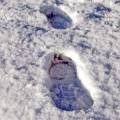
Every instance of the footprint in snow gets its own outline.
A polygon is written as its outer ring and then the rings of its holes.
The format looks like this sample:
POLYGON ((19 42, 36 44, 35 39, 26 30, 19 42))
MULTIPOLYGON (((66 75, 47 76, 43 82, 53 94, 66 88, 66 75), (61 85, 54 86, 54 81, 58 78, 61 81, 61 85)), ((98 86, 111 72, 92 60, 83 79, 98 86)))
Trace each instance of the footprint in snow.
POLYGON ((52 61, 51 62, 49 69, 49 75, 52 85, 50 89, 51 97, 56 107, 62 110, 71 111, 75 110, 79 110, 83 109, 86 110, 92 107, 92 106, 94 102, 88 90, 84 87, 80 81, 77 76, 75 65, 71 59, 67 57, 62 54, 54 54, 54 57, 52 61))
POLYGON ((105 18, 106 15, 112 11, 109 7, 107 7, 102 4, 97 4, 95 8, 94 7, 93 12, 88 14, 87 18, 91 20, 95 20, 93 21, 98 22, 100 21, 104 18, 105 18))
POLYGON ((46 16, 48 20, 48 21, 53 28, 58 29, 64 29, 68 28, 72 25, 72 21, 70 17, 64 12, 58 8, 53 6, 43 6, 42 8, 41 6, 40 12, 46 15, 46 16))

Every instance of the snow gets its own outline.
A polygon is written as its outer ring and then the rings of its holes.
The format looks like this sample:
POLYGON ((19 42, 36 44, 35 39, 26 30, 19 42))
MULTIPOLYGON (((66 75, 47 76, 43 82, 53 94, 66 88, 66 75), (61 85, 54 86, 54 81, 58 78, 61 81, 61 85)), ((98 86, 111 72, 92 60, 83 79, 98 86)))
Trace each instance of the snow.
POLYGON ((20 1, 14 0, 10 1, 6 0, 1 0, 0 3, 0 120, 119 120, 120 118, 120 52, 120 12, 120 4, 119 0, 53 0, 49 1, 45 0, 25 0, 27 1, 19 0, 20 1), (55 107, 50 95, 50 85, 48 71, 48 67, 55 52, 59 52, 64 53, 73 59, 76 65, 78 75, 85 87, 87 88, 94 100, 94 105, 88 110, 71 111, 71 112, 61 110, 55 107), (54 15, 49 17, 50 20, 54 19, 54 23, 49 22, 46 13, 40 12, 43 5, 47 8, 54 13, 54 15), (63 23, 68 21, 67 27, 62 28, 61 20, 63 23), (55 28, 51 24, 57 24, 61 26, 55 28), (101 9, 103 5, 105 9, 101 9))
POLYGON ((95 102, 94 103, 95 105, 97 101, 99 101, 101 94, 100 96, 100 91, 96 84, 95 85, 95 81, 93 81, 94 79, 90 76, 89 75, 89 74, 85 67, 85 63, 81 61, 81 59, 77 53, 74 49, 69 50, 71 49, 67 50, 66 50, 64 54, 72 59, 73 59, 74 63, 76 63, 77 73, 78 76, 82 83, 89 91, 91 95, 95 102), (72 57, 70 56, 73 55, 72 57))

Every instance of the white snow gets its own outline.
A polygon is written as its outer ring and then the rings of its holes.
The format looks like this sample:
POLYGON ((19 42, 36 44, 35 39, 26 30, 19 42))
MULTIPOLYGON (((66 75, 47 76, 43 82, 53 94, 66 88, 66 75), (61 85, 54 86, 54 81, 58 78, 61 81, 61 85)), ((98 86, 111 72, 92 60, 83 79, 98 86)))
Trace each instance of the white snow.
POLYGON ((77 74, 82 83, 87 89, 90 93, 95 102, 98 102, 100 97, 100 91, 98 87, 97 89, 97 85, 96 85, 94 80, 89 74, 85 66, 85 65, 84 61, 83 63, 78 53, 73 49, 69 49, 64 51, 66 52, 64 54, 72 59, 73 59, 74 63, 75 62, 77 70, 77 74))
MULTIPOLYGON (((28 0, 26 1, 22 0, 16 1, 18 0, 7 1, 9 0, 1 0, 0 3, 0 120, 119 120, 120 118, 120 51, 120 2, 117 0, 64 0, 59 4, 54 0, 46 1, 48 0, 28 0), (94 100, 94 104, 89 110, 85 111, 84 110, 68 112, 69 111, 63 111, 55 107, 50 95, 50 82, 48 74, 48 67, 51 60, 55 52, 60 52, 65 54, 73 59, 76 65, 77 69, 78 76, 83 84, 87 88, 94 100), (54 8, 54 6, 58 8, 56 12, 58 18, 56 20, 61 16, 63 21, 68 22, 71 20, 72 22, 71 26, 68 26, 64 29, 58 29, 53 28, 51 23, 48 22, 46 15, 40 12, 40 8, 44 6, 54 8)), ((59 23, 62 21, 56 21, 54 24, 59 23)))

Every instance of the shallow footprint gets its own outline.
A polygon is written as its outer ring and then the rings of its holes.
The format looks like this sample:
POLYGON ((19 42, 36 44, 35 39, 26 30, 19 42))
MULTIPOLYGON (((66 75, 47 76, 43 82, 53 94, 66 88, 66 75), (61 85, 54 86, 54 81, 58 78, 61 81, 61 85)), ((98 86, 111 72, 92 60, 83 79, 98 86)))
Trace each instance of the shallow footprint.
POLYGON ((47 18, 51 26, 56 29, 64 29, 68 28, 72 25, 72 21, 70 17, 64 12, 58 8, 53 6, 43 6, 42 8, 41 6, 40 12, 46 15, 47 18))
POLYGON ((106 15, 112 11, 111 9, 107 7, 102 4, 97 4, 95 8, 94 7, 93 12, 88 14, 87 19, 94 20, 96 22, 100 22, 104 17, 105 19, 105 15, 106 15))
POLYGON ((92 107, 92 106, 94 102, 89 92, 81 83, 77 76, 76 72, 75 65, 71 59, 67 57, 62 54, 54 54, 54 58, 51 63, 49 69, 49 75, 52 85, 52 87, 50 89, 51 97, 53 101, 57 108, 68 111, 79 110, 83 109, 86 110, 92 107))

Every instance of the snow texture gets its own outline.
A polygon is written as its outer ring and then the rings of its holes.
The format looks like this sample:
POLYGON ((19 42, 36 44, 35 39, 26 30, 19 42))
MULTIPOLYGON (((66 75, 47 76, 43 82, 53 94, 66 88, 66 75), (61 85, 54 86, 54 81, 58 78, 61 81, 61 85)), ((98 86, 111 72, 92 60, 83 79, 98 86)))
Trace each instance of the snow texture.
POLYGON ((6 0, 0 0, 0 120, 119 120, 120 118, 120 51, 120 1, 118 0, 34 0, 12 0, 10 1, 6 0), (79 79, 82 84, 89 92, 94 101, 93 106, 86 110, 82 109, 82 110, 65 111, 56 107, 51 97, 50 90, 51 82, 48 73, 48 67, 55 52, 63 53, 74 61, 79 79), (44 8, 43 12, 40 8, 44 8), (50 11, 50 14, 46 13, 50 11))

